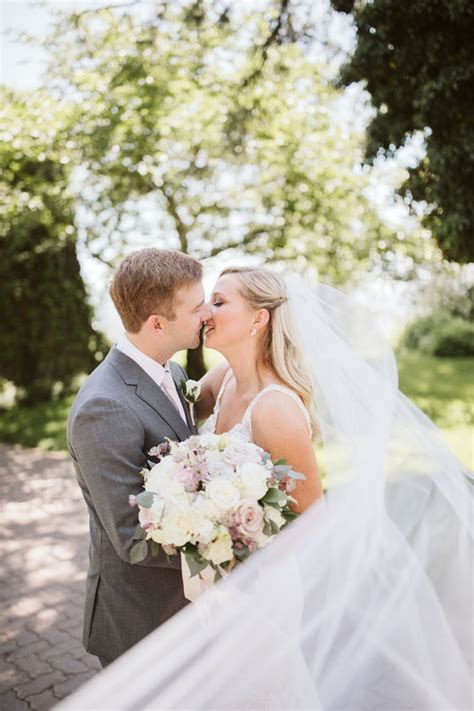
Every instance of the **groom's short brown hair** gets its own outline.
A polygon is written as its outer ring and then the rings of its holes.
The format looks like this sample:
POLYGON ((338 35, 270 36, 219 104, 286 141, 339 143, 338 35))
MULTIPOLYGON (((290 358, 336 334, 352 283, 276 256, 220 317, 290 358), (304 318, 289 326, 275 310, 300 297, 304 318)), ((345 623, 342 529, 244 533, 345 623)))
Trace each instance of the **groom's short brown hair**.
POLYGON ((151 314, 158 313, 172 321, 176 317, 173 309, 175 293, 180 287, 199 281, 202 277, 202 266, 198 261, 179 251, 164 250, 151 248, 137 251, 126 257, 119 265, 112 279, 109 292, 126 331, 136 334, 151 314))

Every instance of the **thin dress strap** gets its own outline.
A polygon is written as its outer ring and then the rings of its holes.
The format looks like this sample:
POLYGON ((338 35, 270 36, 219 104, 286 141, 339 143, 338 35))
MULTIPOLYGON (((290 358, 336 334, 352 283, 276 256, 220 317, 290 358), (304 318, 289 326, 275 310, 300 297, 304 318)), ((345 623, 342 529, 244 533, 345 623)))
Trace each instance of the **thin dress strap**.
POLYGON ((243 419, 248 421, 249 426, 251 431, 251 417, 253 409, 262 396, 269 391, 277 391, 287 395, 293 399, 298 404, 306 419, 311 436, 312 434, 312 430, 310 416, 305 406, 297 394, 288 387, 278 384, 271 384, 262 389, 251 402, 248 407, 243 419))
POLYGON ((231 368, 228 368, 223 378, 216 400, 213 412, 216 416, 216 419, 219 412, 221 398, 226 386, 232 375, 232 371, 231 368))

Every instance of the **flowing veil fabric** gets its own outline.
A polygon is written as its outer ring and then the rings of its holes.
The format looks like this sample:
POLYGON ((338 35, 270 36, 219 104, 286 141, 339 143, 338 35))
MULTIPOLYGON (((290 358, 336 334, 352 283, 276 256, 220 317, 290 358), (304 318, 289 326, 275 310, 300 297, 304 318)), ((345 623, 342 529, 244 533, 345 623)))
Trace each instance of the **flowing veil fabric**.
POLYGON ((153 633, 60 706, 65 709, 320 709, 327 711, 458 711, 472 708, 473 485, 470 475, 443 443, 435 426, 399 391, 394 355, 368 312, 331 287, 312 286, 298 276, 287 278, 288 303, 314 383, 316 412, 324 446, 328 488, 324 501, 319 501, 269 545, 153 633))

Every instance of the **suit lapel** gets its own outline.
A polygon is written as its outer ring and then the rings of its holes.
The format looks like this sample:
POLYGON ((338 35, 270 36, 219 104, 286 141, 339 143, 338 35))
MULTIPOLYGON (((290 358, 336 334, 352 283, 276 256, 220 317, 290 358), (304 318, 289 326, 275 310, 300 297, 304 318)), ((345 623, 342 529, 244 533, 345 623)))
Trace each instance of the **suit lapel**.
MULTIPOLYGON (((185 423, 175 407, 161 389, 137 363, 116 348, 112 348, 107 357, 110 361, 111 365, 118 371, 126 383, 135 386, 135 391, 137 396, 155 410, 158 414, 173 430, 179 440, 187 439, 192 434, 192 429, 185 423)), ((188 418, 187 408, 184 409, 188 418)))
POLYGON ((183 378, 181 370, 170 360, 170 367, 173 379, 175 383, 178 393, 181 402, 186 416, 186 420, 190 431, 193 435, 198 433, 197 426, 193 423, 190 411, 190 404, 186 400, 182 392, 181 387, 181 382, 183 378))

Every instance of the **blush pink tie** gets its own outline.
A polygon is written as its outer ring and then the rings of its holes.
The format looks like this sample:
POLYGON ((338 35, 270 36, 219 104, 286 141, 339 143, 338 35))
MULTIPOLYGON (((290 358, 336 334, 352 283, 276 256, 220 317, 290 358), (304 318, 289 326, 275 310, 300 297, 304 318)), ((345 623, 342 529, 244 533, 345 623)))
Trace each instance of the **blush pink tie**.
POLYGON ((178 411, 183 420, 186 422, 186 416, 181 402, 173 379, 170 371, 168 367, 165 367, 165 374, 161 383, 161 386, 165 393, 171 401, 178 411))

